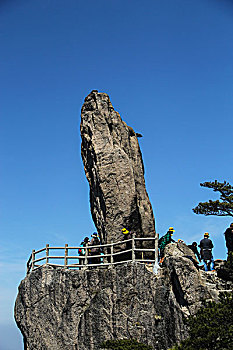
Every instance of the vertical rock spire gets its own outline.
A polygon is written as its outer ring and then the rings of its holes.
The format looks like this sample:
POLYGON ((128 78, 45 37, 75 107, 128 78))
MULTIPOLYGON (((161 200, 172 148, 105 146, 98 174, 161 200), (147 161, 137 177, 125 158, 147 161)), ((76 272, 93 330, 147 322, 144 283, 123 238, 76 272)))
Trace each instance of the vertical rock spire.
POLYGON ((154 218, 152 208, 145 186, 143 161, 136 133, 121 118, 118 112, 115 111, 107 94, 93 90, 85 99, 81 113, 81 135, 82 139, 81 152, 86 176, 90 186, 90 197, 91 213, 101 239, 102 243, 107 243, 120 240, 122 237, 121 229, 124 227, 135 232, 138 237, 154 236, 155 232, 154 218))

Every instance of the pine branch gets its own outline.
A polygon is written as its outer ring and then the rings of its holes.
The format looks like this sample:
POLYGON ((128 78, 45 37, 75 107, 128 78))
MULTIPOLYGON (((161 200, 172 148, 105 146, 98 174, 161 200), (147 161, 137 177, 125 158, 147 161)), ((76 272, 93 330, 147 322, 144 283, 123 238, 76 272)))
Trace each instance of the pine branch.
POLYGON ((225 181, 222 183, 216 180, 213 182, 207 182, 199 184, 203 187, 205 187, 213 189, 213 191, 221 193, 220 194, 220 200, 222 201, 217 200, 215 201, 209 200, 209 202, 203 202, 205 203, 200 202, 193 210, 194 213, 198 214, 202 214, 206 216, 210 215, 223 216, 233 216, 233 188, 230 184, 225 181))
POLYGON ((202 214, 206 216, 210 215, 225 216, 233 216, 233 205, 227 202, 220 202, 219 200, 215 201, 208 200, 210 201, 208 202, 203 202, 205 203, 200 202, 193 210, 194 213, 198 214, 202 214))

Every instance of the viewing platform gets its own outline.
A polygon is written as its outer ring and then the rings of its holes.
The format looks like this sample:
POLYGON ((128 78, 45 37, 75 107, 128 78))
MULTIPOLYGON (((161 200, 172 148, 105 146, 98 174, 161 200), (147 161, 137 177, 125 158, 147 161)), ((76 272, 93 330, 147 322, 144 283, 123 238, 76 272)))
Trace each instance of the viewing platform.
POLYGON ((153 237, 145 237, 141 238, 135 237, 135 233, 131 239, 116 242, 112 242, 109 244, 86 246, 87 247, 79 246, 69 246, 66 243, 64 247, 50 247, 48 243, 46 247, 38 250, 33 250, 27 262, 27 274, 40 267, 46 265, 71 269, 81 269, 100 266, 102 267, 130 262, 153 263, 158 262, 158 239, 159 235, 157 234, 153 237), (99 248, 102 253, 95 254, 91 253, 92 248, 99 248), (81 249, 84 253, 83 255, 79 255, 78 250, 81 249), (93 258, 95 261, 97 257, 99 261, 98 263, 93 263, 93 258))

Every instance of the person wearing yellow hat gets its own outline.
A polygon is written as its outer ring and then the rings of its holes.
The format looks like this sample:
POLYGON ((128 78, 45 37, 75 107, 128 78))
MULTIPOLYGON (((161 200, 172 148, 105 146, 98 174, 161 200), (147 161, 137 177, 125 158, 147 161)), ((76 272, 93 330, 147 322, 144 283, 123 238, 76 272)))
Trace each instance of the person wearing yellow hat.
POLYGON ((120 231, 122 231, 123 235, 126 235, 130 232, 125 228, 124 228, 120 231))
POLYGON ((161 263, 164 257, 164 252, 166 245, 170 243, 175 242, 172 238, 172 236, 175 231, 173 227, 169 227, 169 228, 166 234, 159 239, 158 245, 160 254, 159 253, 160 261, 161 263))
MULTIPOLYGON (((123 235, 123 239, 121 240, 126 241, 132 239, 132 232, 128 230, 125 228, 124 227, 121 231, 123 235)), ((122 256, 120 256, 123 262, 124 259, 125 260, 131 260, 132 258, 132 252, 129 252, 125 253, 120 255, 122 256)), ((125 243, 125 250, 131 250, 132 248, 132 243, 133 242, 129 241, 125 243)))
MULTIPOLYGON (((124 228, 121 230, 123 234, 123 240, 127 240, 132 238, 132 232, 130 231, 125 228, 124 228)), ((130 244, 131 246, 131 241, 130 244)), ((131 249, 130 247, 129 249, 131 249)))
POLYGON ((201 256, 202 260, 203 258, 204 266, 204 270, 207 271, 213 271, 214 269, 214 261, 212 253, 213 246, 214 247, 211 239, 209 239, 209 233, 207 232, 204 233, 204 237, 200 242, 199 247, 202 249, 200 250, 201 256))

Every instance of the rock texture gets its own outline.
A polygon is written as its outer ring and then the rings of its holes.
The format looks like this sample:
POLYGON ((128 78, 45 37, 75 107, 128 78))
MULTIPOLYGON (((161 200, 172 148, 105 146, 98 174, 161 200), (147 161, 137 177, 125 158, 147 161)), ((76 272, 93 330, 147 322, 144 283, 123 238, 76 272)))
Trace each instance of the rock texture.
POLYGON ((163 265, 159 270, 157 275, 153 273, 150 266, 138 263, 127 263, 113 267, 101 267, 90 270, 69 270, 45 266, 32 272, 21 282, 15 306, 15 319, 24 337, 25 345, 25 350, 98 350, 100 343, 108 339, 127 338, 132 337, 143 343, 152 345, 153 349, 160 350, 168 349, 172 344, 185 338, 187 331, 184 321, 187 316, 195 313, 206 299, 217 300, 219 291, 232 289, 232 282, 226 282, 218 278, 215 272, 206 272, 197 270, 190 259, 192 252, 183 244, 172 243, 166 247, 163 265))
POLYGON ((85 99, 81 113, 81 133, 82 141, 81 152, 85 171, 90 187, 90 195, 91 213, 101 239, 102 243, 109 243, 112 241, 118 241, 122 239, 121 229, 125 227, 129 230, 136 232, 138 237, 149 237, 154 236, 155 232, 154 218, 152 208, 145 186, 143 161, 138 141, 137 136, 133 129, 123 122, 118 112, 115 111, 107 94, 93 90, 85 99))

